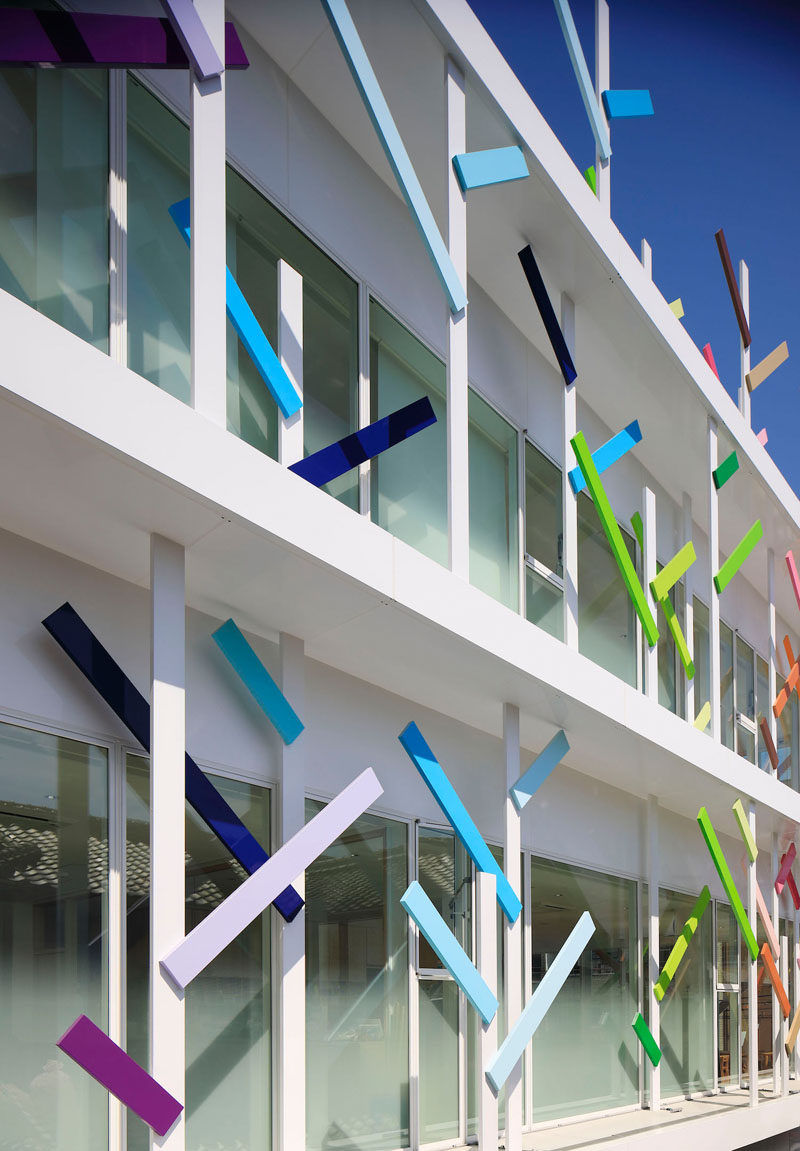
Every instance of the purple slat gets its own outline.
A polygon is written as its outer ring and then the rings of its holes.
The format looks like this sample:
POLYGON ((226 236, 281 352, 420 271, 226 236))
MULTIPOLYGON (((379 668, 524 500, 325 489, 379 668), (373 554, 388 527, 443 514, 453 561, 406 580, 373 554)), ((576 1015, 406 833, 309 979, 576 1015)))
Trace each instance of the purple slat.
POLYGON ((166 10, 171 23, 187 55, 192 60, 196 74, 204 80, 219 76, 224 69, 224 65, 218 56, 207 30, 192 0, 161 0, 163 6, 166 10))

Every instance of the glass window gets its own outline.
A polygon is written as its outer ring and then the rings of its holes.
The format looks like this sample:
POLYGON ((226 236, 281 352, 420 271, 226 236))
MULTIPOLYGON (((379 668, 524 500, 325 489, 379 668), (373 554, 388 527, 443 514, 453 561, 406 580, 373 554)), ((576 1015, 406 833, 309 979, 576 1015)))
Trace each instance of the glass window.
POLYGON ((718 1078, 720 1086, 738 1086, 739 1076, 739 942, 737 922, 729 905, 718 902, 716 906, 717 920, 717 983, 718 1078))
MULTIPOLYGON (((578 587, 579 651, 635 688, 637 681, 636 626, 634 608, 591 498, 585 492, 578 495, 578 587)), ((632 560, 636 563, 634 538, 622 529, 622 536, 632 560)))
POLYGON ((733 634, 732 629, 720 620, 720 715, 722 744, 730 749, 734 749, 734 733, 735 727, 734 704, 734 663, 733 634))
POLYGON ((545 577, 541 575, 530 566, 526 566, 526 618, 556 638, 563 641, 564 622, 563 615, 563 591, 545 577))
POLYGON ((526 618, 558 639, 563 640, 564 621, 563 616, 563 523, 561 469, 529 442, 525 441, 525 548, 527 561, 526 568, 526 618), (542 569, 538 571, 531 561, 535 561, 542 569))
MULTIPOLYGON (((186 992, 186 1144, 188 1151, 204 1151, 209 1147, 259 1147, 268 1150, 271 1144, 270 910, 255 919, 190 985, 186 992)), ((145 758, 128 756, 126 774, 127 1051, 145 1067, 148 1063, 150 833, 149 824, 149 764, 145 758)), ((186 805, 186 932, 190 931, 240 885, 247 875, 196 813, 186 805)), ((268 790, 211 775, 218 790, 261 844, 269 845, 270 803, 268 790)), ((127 1114, 127 1151, 147 1151, 149 1130, 137 1117, 127 1114)))
MULTIPOLYGON (((312 1151, 337 1147, 375 1151, 408 1146, 408 919, 399 902, 408 880, 408 829, 404 823, 364 814, 306 870, 306 1017, 307 1147, 312 1151)), ((307 820, 323 808, 321 802, 306 802, 307 820)))
POLYGON ((0 1146, 68 1151, 76 1147, 108 1148, 108 1092, 54 1045, 81 1013, 107 1032, 108 850, 108 756, 104 748, 0 723, 0 967, 3 991, 0 997, 0 1146))
MULTIPOLYGON (((480 1019, 476 1011, 468 1007, 467 1060, 467 1133, 471 1136, 478 1134, 479 1095, 483 1074, 479 1051, 480 1019)), ((499 1004, 497 1016, 497 1043, 502 1043, 507 1033, 507 1004, 505 994, 505 915, 498 904, 496 910, 496 946, 497 952, 496 993, 499 1004)), ((505 1084, 498 1094, 498 1114, 499 1130, 503 1130, 505 1125, 506 1089, 505 1084)), ((499 867, 503 869, 504 851, 500 846, 489 845, 492 854, 499 867)))
POLYGON ((538 1028, 532 1044, 533 1076, 533 1122, 538 1122, 626 1105, 635 1105, 639 1098, 639 1046, 630 1024, 637 1011, 637 883, 575 867, 534 858, 531 862, 533 932, 532 955, 534 991, 583 912, 589 910, 597 930, 538 1028))
MULTIPOLYGON (((693 720, 708 700, 710 702, 710 649, 709 612, 708 607, 697 598, 693 596, 693 648, 692 655, 695 668, 694 685, 694 703, 695 717, 689 717, 693 720)), ((711 734, 711 723, 705 727, 705 734, 711 734)))
POLYGON ((771 714, 771 701, 769 697, 769 671, 767 662, 757 655, 756 660, 756 715, 758 756, 757 760, 759 768, 769 774, 773 771, 760 725, 762 721, 766 718, 768 722, 771 714))
POLYGON ((437 419, 437 423, 372 460, 371 467, 371 496, 373 521, 444 566, 448 564, 447 488, 446 465, 446 380, 444 364, 381 306, 370 301, 370 356, 371 420, 377 420, 423 396, 430 398, 437 419))
POLYGON ((518 612, 518 499, 517 434, 514 428, 470 388, 468 396, 469 412, 469 520, 470 542, 470 582, 513 610, 518 612))
POLYGON ((108 184, 108 87, 106 71, 92 70, 12 67, 0 69, 0 113, 3 129, 0 139, 0 287, 103 351, 108 351, 109 317, 108 184))
MULTIPOLYGON (((661 1093, 664 1098, 713 1088, 713 1024, 714 998, 713 975, 713 927, 711 914, 705 913, 701 919, 676 976, 669 985, 661 1003, 660 1014, 662 1059, 661 1064, 661 1093)), ((659 968, 662 969, 674 945, 682 934, 697 897, 662 889, 659 893, 659 968)))
POLYGON ((752 762, 755 761, 755 732, 750 729, 750 724, 755 725, 755 708, 754 651, 737 633, 736 638, 736 706, 737 718, 736 729, 738 754, 752 762))
MULTIPOLYGON (((657 650, 658 684, 658 698, 661 705, 676 714, 683 715, 685 710, 683 689, 684 681, 683 665, 678 654, 676 644, 668 627, 662 606, 659 602, 657 606, 657 619, 659 634, 657 650)), ((669 599, 676 614, 679 625, 683 628, 684 598, 683 585, 679 583, 670 588, 669 599)), ((662 565, 658 564, 656 569, 661 570, 662 565)))

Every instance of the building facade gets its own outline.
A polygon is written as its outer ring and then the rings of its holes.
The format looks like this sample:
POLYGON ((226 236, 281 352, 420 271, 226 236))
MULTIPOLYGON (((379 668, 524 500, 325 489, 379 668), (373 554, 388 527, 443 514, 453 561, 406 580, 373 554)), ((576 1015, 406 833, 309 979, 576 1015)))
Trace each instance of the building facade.
MULTIPOLYGON (((695 817, 706 806, 761 945, 768 939, 754 905, 757 881, 780 944, 779 970, 794 1012, 798 995, 798 912, 773 881, 800 825, 800 728, 796 693, 776 718, 772 704, 791 669, 783 651, 798 608, 783 561, 800 534, 800 503, 751 428, 746 395, 737 408, 611 220, 603 177, 596 197, 463 0, 351 0, 348 8, 469 303, 453 313, 322 3, 234 0, 227 7, 250 63, 213 84, 176 69, 0 68, 1 571, 0 626, 0 1150, 57 1148, 358 1151, 458 1147, 476 1139, 487 1096, 482 1025, 463 993, 399 902, 416 879, 469 955, 479 962, 476 869, 397 739, 416 721, 524 906, 514 926, 497 910, 496 979, 499 1040, 539 985, 584 910, 596 929, 497 1102, 505 1147, 573 1147, 618 1138, 621 1145, 739 1147, 800 1125, 786 1021, 770 982, 751 961, 695 817), (247 873, 184 798, 184 745, 261 846, 274 851, 369 765, 384 794, 296 880, 306 906, 290 924, 269 908, 178 997, 159 971, 159 959, 241 884, 247 873), (601 477, 642 586, 691 539, 697 558, 669 593, 696 669, 690 679, 657 604, 658 644, 648 645, 591 495, 570 486, 578 430, 593 450, 636 419, 643 439, 601 477), (186 1105, 176 1126, 159 1138, 54 1045, 83 1012, 186 1105), (151 757, 41 624, 68 601, 150 704, 151 757), (317 489, 287 466, 424 396, 437 423, 317 489), (303 721, 302 735, 285 745, 211 638, 232 617, 303 721), (300 413, 285 418, 225 313, 225 262, 304 401, 300 413), (463 193, 450 163, 458 152, 520 146, 529 177, 463 193), (579 374, 566 386, 516 256, 531 244, 579 374), (518 817, 507 790, 560 729, 569 751, 518 817), (705 885, 712 897, 663 1001, 652 986, 705 885), (764 536, 720 595, 713 577, 756 519, 764 536), (641 1011, 663 1053, 654 1070, 630 1024, 641 1011), (750 864, 731 809, 741 798, 760 852, 750 864), (191 250, 168 210, 192 197, 191 250), (735 450, 740 469, 718 490, 711 473, 735 450), (778 754, 774 771, 760 720, 765 719, 778 754)), ((219 45, 223 4, 207 0, 197 6, 219 45)))

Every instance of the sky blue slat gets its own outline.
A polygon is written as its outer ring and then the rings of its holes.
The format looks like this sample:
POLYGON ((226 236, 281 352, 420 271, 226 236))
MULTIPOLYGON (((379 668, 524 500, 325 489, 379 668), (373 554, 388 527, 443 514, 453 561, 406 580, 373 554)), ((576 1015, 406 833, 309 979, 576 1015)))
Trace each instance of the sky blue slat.
POLYGON ((655 114, 649 90, 606 90, 601 94, 606 115, 609 120, 619 118, 649 116, 655 114))
POLYGON ((213 633, 212 637, 286 744, 291 744, 305 727, 253 649, 232 619, 228 620, 213 633))
MULTIPOLYGON (((604 444, 591 455, 598 473, 605 471, 642 439, 642 434, 637 420, 634 421, 604 444)), ((568 474, 571 487, 576 495, 586 487, 586 481, 579 466, 570 469, 568 474)))
POLYGON ((413 881, 400 900, 402 906, 414 921, 452 977, 478 1012, 486 1025, 493 1019, 498 1007, 498 1001, 437 910, 418 882, 413 881))
POLYGON ((581 917, 529 1000, 518 1019, 486 1068, 486 1077, 496 1093, 500 1090, 523 1053, 595 931, 593 920, 587 910, 581 917))
POLYGON ((521 903, 442 768, 424 739, 416 724, 412 720, 398 737, 402 745, 414 763, 431 792, 478 869, 495 875, 497 882, 497 899, 507 918, 511 923, 515 922, 521 910, 521 903))
MULTIPOLYGON (((301 408, 302 401, 266 337, 230 270, 226 266, 226 309, 228 317, 285 418, 289 418, 301 408)), ((190 202, 188 198, 171 205, 168 212, 189 246, 190 243, 190 202)))
POLYGON ((473 188, 521 179, 528 177, 529 171, 522 151, 518 145, 459 154, 453 157, 453 167, 463 192, 473 188))
POLYGON ((446 294, 451 312, 456 314, 466 306, 467 296, 437 226, 430 208, 345 2, 341 0, 321 0, 332 27, 396 179, 446 294))
POLYGON ((522 810, 529 800, 569 750, 569 744, 564 731, 560 730, 550 741, 533 763, 511 788, 510 793, 513 801, 518 811, 522 810))
POLYGON ((606 162, 611 156, 611 148, 608 130, 598 103, 570 8, 567 0, 554 0, 558 17, 581 94, 601 159, 606 162))

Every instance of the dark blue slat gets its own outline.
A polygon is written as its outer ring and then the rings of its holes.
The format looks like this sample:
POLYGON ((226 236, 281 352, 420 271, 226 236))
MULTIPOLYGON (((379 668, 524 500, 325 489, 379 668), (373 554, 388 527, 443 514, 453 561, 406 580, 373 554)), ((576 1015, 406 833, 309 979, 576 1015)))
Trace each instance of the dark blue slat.
POLYGON ((566 384, 571 384, 578 376, 564 337, 547 292, 531 247, 529 244, 517 254, 538 308, 566 384))

